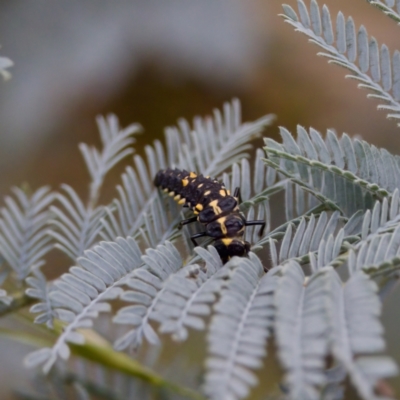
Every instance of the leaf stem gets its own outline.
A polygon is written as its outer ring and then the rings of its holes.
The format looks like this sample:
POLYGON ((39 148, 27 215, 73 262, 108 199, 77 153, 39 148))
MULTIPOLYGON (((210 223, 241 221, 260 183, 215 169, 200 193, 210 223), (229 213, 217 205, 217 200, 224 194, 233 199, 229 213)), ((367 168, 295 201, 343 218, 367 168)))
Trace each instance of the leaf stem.
POLYGON ((84 358, 95 362, 110 368, 141 379, 156 387, 168 389, 189 399, 198 400, 205 400, 203 396, 193 390, 168 381, 163 378, 150 369, 144 366, 124 353, 115 351, 110 344, 104 345, 96 344, 87 340, 84 345, 70 345, 72 352, 84 358))
POLYGON ((23 290, 19 290, 15 292, 8 295, 13 299, 10 305, 1 305, 0 308, 0 317, 1 317, 16 311, 24 307, 32 304, 38 300, 25 295, 25 291, 23 290))
MULTIPOLYGON (((94 362, 109 368, 143 380, 151 385, 160 389, 169 390, 182 396, 188 399, 199 400, 206 400, 203 396, 197 392, 188 388, 166 380, 149 368, 144 366, 124 353, 115 351, 109 342, 103 338, 94 331, 88 329, 79 331, 85 336, 85 344, 81 345, 69 344, 72 353, 83 358, 94 362)), ((39 347, 48 347, 53 345, 52 340, 39 339, 36 335, 0 328, 0 335, 19 342, 39 347)), ((54 332, 62 332, 62 324, 56 321, 54 332)))

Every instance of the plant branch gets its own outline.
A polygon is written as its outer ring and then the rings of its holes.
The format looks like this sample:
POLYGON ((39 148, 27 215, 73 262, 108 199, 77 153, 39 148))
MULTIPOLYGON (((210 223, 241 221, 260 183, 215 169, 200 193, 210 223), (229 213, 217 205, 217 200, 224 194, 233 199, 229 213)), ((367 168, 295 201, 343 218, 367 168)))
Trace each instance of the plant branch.
POLYGON ((29 297, 26 295, 24 290, 20 290, 13 293, 9 294, 10 297, 12 297, 12 302, 8 305, 0 305, 0 317, 2 317, 13 312, 17 311, 22 308, 30 305, 37 301, 36 299, 29 297))

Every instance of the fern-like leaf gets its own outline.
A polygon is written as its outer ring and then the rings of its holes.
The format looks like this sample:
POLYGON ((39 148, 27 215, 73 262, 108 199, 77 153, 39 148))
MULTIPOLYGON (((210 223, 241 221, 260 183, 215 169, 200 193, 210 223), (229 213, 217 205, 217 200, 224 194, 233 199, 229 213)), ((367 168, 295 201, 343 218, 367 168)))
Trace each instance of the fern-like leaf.
POLYGON ((367 210, 364 215, 362 220, 361 237, 361 241, 356 246, 357 249, 359 247, 365 242, 373 241, 376 237, 388 232, 392 232, 400 225, 400 212, 399 191, 397 188, 390 197, 385 198, 381 201, 376 202, 372 210, 367 210))
POLYGON ((55 217, 52 222, 53 229, 49 232, 56 241, 55 247, 59 249, 69 256, 74 261, 80 256, 96 242, 102 226, 100 222, 101 217, 105 215, 105 211, 103 206, 99 206, 93 209, 87 208, 72 187, 64 184, 60 187, 65 191, 66 195, 59 193, 55 196, 63 207, 63 209, 57 206, 52 206, 51 211, 55 217))
POLYGON ((229 268, 229 264, 237 266, 234 270, 226 288, 222 293, 219 301, 215 306, 215 314, 212 319, 208 336, 208 351, 210 355, 206 361, 207 370, 205 380, 204 391, 210 399, 241 399, 247 397, 251 387, 257 384, 257 379, 252 371, 261 367, 262 363, 261 359, 265 354, 265 344, 272 324, 273 308, 273 299, 272 294, 275 283, 275 278, 272 271, 263 276, 263 267, 260 261, 254 254, 250 253, 249 259, 234 259, 223 268, 229 268))
POLYGON ((155 316, 155 307, 159 299, 166 290, 163 283, 182 266, 182 260, 180 254, 170 242, 166 242, 165 245, 160 245, 155 249, 148 249, 142 258, 145 265, 141 268, 134 271, 124 282, 131 290, 127 290, 121 295, 121 299, 134 304, 121 308, 113 320, 116 323, 126 325, 135 326, 123 336, 116 341, 115 346, 116 350, 122 350, 128 348, 137 348, 143 341, 143 337, 153 344, 159 344, 159 339, 156 333, 150 324, 150 320, 155 316))
POLYGON ((156 172, 165 166, 165 155, 161 143, 155 140, 154 147, 146 146, 147 164, 141 156, 137 155, 134 158, 135 168, 128 166, 122 177, 122 185, 117 186, 119 198, 114 200, 114 204, 115 210, 109 207, 107 218, 102 221, 104 228, 103 237, 112 240, 117 236, 131 236, 136 234, 143 225, 145 216, 150 210, 157 197, 157 192, 152 182, 156 172))
MULTIPOLYGON (((343 14, 339 12, 336 19, 336 42, 334 44, 332 22, 328 8, 324 5, 321 13, 316 0, 311 0, 310 13, 302 0, 297 0, 300 19, 294 10, 288 5, 284 5, 284 19, 298 31, 308 36, 310 41, 323 49, 318 55, 326 57, 330 63, 344 67, 351 72, 345 78, 352 78, 358 82, 358 87, 367 89, 372 92, 366 97, 375 98, 384 103, 379 105, 378 109, 388 110, 388 118, 400 119, 400 80, 396 78, 400 75, 400 52, 396 50, 391 58, 389 50, 385 44, 379 47, 375 37, 369 40, 366 28, 362 25, 356 34, 353 18, 349 17, 346 22, 343 14), (358 58, 358 65, 355 63, 358 58)), ((396 16, 393 12, 390 16, 396 16)))
POLYGON ((42 187, 29 196, 22 190, 18 188, 13 189, 16 199, 8 195, 5 199, 5 207, 1 208, 0 229, 0 253, 14 273, 15 278, 19 281, 24 280, 30 273, 36 264, 40 264, 44 255, 52 248, 51 239, 48 235, 47 226, 50 216, 48 209, 49 204, 54 200, 54 194, 50 192, 48 187, 42 187))
POLYGON ((101 219, 105 214, 104 206, 97 206, 98 197, 106 174, 119 162, 134 151, 130 146, 135 141, 132 135, 140 132, 140 126, 136 123, 120 130, 117 118, 113 115, 109 115, 106 121, 102 116, 97 119, 102 145, 101 152, 92 146, 81 143, 80 148, 91 178, 89 199, 86 205, 72 187, 62 184, 62 188, 66 194, 57 194, 57 199, 63 207, 53 206, 51 210, 55 217, 52 224, 54 228, 50 233, 57 241, 56 247, 65 253, 74 261, 83 254, 84 250, 89 249, 98 239, 99 232, 102 228, 101 219))
POLYGON ((299 264, 295 261, 291 261, 281 268, 279 282, 274 295, 276 311, 274 328, 278 347, 278 355, 286 372, 286 381, 289 391, 289 398, 294 400, 301 399, 320 399, 319 389, 325 385, 326 379, 324 368, 328 345, 326 333, 328 328, 324 315, 321 299, 321 286, 318 278, 321 274, 317 273, 309 278, 305 286, 305 276, 299 264))
POLYGON ((43 368, 44 372, 48 372, 58 358, 68 359, 70 354, 68 343, 84 344, 84 336, 76 330, 83 328, 91 328, 92 320, 98 316, 99 312, 108 312, 110 308, 109 301, 117 298, 123 291, 121 287, 132 274, 135 269, 142 265, 141 253, 135 241, 130 238, 124 239, 118 238, 116 242, 102 242, 91 250, 85 251, 84 257, 79 258, 79 266, 71 267, 69 272, 54 283, 58 290, 51 292, 49 297, 58 318, 66 324, 63 331, 52 348, 44 348, 30 354, 26 359, 26 365, 30 367, 44 364, 43 368))
POLYGON ((363 270, 375 276, 393 272, 399 268, 400 258, 400 225, 393 232, 380 235, 375 235, 372 239, 359 242, 348 254, 348 267, 351 273, 354 273, 359 270, 363 270))
POLYGON ((313 214, 307 223, 305 217, 301 218, 300 223, 296 228, 290 224, 287 229, 282 240, 279 252, 274 241, 269 237, 270 250, 273 266, 281 265, 288 260, 294 260, 300 263, 308 262, 310 252, 318 252, 320 261, 323 265, 332 260, 338 255, 344 235, 344 230, 339 231, 335 240, 334 234, 339 221, 339 212, 334 212, 330 218, 327 213, 323 211, 320 215, 317 220, 313 214))
POLYGON ((370 4, 376 7, 382 11, 383 13, 391 18, 399 24, 400 24, 400 5, 399 3, 394 1, 395 0, 387 0, 384 2, 380 0, 367 0, 370 4))
POLYGON ((379 150, 363 141, 352 140, 345 134, 339 139, 333 131, 328 130, 325 142, 319 133, 311 128, 309 133, 303 128, 299 126, 297 130, 298 136, 296 141, 285 128, 279 129, 284 143, 280 144, 271 139, 265 139, 266 146, 265 148, 268 158, 265 162, 314 195, 320 201, 333 209, 339 209, 345 216, 351 216, 359 210, 365 210, 373 207, 375 200, 386 196, 400 186, 399 177, 399 168, 396 158, 384 149, 379 150))
POLYGON ((79 146, 90 174, 91 180, 91 186, 90 201, 95 204, 99 194, 100 188, 103 183, 105 175, 119 162, 128 155, 133 153, 133 149, 129 146, 136 141, 131 135, 139 133, 141 129, 140 124, 132 124, 121 130, 117 117, 111 114, 105 119, 100 116, 97 119, 98 126, 103 149, 99 152, 95 147, 82 143, 79 146))
POLYGON ((378 318, 380 314, 381 305, 377 293, 377 286, 363 271, 357 271, 352 274, 344 287, 337 273, 333 269, 329 268, 326 273, 326 280, 321 285, 327 293, 326 300, 326 310, 330 323, 329 334, 333 355, 338 362, 344 367, 362 399, 367 400, 374 400, 383 399, 374 393, 377 380, 397 374, 397 368, 394 362, 390 358, 382 356, 366 356, 365 354, 379 353, 384 349, 383 328, 378 318))
POLYGON ((205 324, 203 318, 211 314, 211 305, 216 299, 216 295, 219 293, 228 273, 226 269, 221 270, 221 260, 216 250, 213 246, 209 246, 208 251, 199 247, 195 249, 206 262, 205 266, 201 266, 196 264, 191 264, 182 268, 179 272, 172 275, 165 283, 164 295, 160 296, 155 308, 155 312, 152 318, 160 323, 159 333, 166 333, 171 334, 173 339, 179 341, 187 340, 188 335, 188 328, 193 328, 199 330, 205 329, 205 324))
POLYGON ((40 300, 30 308, 30 313, 38 313, 39 315, 35 318, 34 322, 40 324, 45 323, 49 328, 53 328, 53 321, 57 316, 57 312, 53 309, 51 300, 50 299, 50 293, 54 288, 53 284, 47 282, 46 278, 39 268, 35 268, 33 271, 33 276, 27 277, 27 282, 30 287, 26 291, 27 295, 38 300, 40 300))

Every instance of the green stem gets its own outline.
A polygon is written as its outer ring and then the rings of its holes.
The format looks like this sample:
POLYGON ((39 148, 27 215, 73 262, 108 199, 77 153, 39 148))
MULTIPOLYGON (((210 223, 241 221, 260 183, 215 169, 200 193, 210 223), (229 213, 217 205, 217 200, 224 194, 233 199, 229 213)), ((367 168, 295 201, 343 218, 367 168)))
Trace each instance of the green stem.
POLYGON ((32 304, 36 302, 38 300, 25 295, 25 291, 24 290, 20 290, 10 294, 9 295, 13 299, 10 305, 5 305, 0 306, 0 317, 1 317, 16 311, 24 307, 32 304))
POLYGON ((4 328, 0 328, 0 335, 11 340, 26 344, 37 347, 45 347, 52 346, 52 341, 43 339, 31 334, 4 328))
MULTIPOLYGON (((193 390, 168 381, 149 368, 145 367, 137 361, 128 356, 127 354, 115 351, 108 341, 107 341, 95 332, 90 330, 83 330, 79 331, 85 336, 85 344, 79 345, 69 344, 72 353, 83 358, 97 363, 106 367, 143 380, 156 388, 170 390, 189 399, 198 400, 205 400, 203 396, 193 390)), ((13 340, 38 347, 51 347, 54 343, 50 340, 40 339, 35 335, 0 328, 0 335, 13 340)), ((45 330, 50 332, 61 333, 63 324, 55 322, 55 331, 45 330)))
POLYGON ((117 352, 108 344, 99 345, 88 340, 84 345, 70 345, 72 352, 84 358, 105 366, 111 369, 116 370, 131 376, 139 378, 147 382, 153 386, 169 390, 193 400, 204 400, 204 397, 198 393, 190 389, 168 381, 163 378, 150 369, 144 366, 124 353, 117 352))

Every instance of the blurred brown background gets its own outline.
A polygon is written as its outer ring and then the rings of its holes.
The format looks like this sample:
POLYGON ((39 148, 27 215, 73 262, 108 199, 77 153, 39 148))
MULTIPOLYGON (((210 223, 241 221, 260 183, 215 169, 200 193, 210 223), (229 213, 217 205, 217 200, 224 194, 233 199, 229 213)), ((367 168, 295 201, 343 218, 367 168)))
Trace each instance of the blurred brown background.
MULTIPOLYGON (((208 113, 224 101, 237 97, 242 100, 244 119, 251 120, 271 111, 277 115, 277 123, 293 129, 297 123, 323 130, 333 128, 353 134, 360 134, 367 139, 396 151, 400 142, 394 139, 397 132, 395 122, 386 121, 384 112, 375 112, 375 103, 366 99, 364 91, 357 90, 354 82, 345 82, 343 69, 325 64, 325 60, 316 56, 316 47, 307 43, 306 38, 298 34, 277 15, 281 10, 281 0, 250 0, 243 2, 236 0, 191 2, 172 0, 167 2, 140 0, 113 2, 102 0, 83 2, 38 0, 34 2, 16 1, 0 3, 0 32, 1 54, 14 60, 13 79, 0 87, 0 193, 6 193, 11 185, 27 181, 33 186, 49 184, 56 188, 60 182, 68 182, 76 187, 87 182, 77 148, 79 142, 98 143, 94 115, 112 112, 119 116, 122 124, 140 122, 146 131, 139 139, 137 150, 144 144, 162 135, 163 127, 174 124, 180 116, 190 119, 195 115, 208 113)), ((370 33, 393 48, 397 30, 395 24, 381 13, 361 0, 349 2, 333 0, 327 2, 333 14, 340 9, 354 17, 357 26, 364 22, 370 33)), ((268 134, 276 135, 277 129, 270 129, 268 134)))
MULTIPOLYGON (((235 96, 242 101, 244 120, 251 120, 271 112, 277 114, 277 123, 293 131, 297 123, 323 131, 333 127, 339 132, 362 135, 365 139, 400 154, 400 132, 393 121, 386 120, 384 112, 376 112, 376 102, 366 99, 366 92, 356 89, 356 83, 344 80, 345 71, 335 66, 328 66, 325 60, 316 56, 317 49, 276 15, 281 12, 281 0, 211 0, 195 1, 171 0, 167 1, 137 0, 113 2, 105 0, 87 1, 0 1, 0 53, 14 61, 11 81, 0 84, 0 196, 9 193, 10 186, 27 182, 34 188, 48 183, 54 188, 65 181, 85 196, 88 177, 77 147, 79 142, 99 144, 95 120, 96 115, 112 112, 118 115, 123 126, 136 121, 144 126, 144 134, 138 137, 137 152, 141 153, 144 144, 162 136, 163 127, 174 124, 179 116, 189 119, 198 114, 203 115, 235 96)), ((340 8, 346 16, 352 15, 357 25, 365 24, 369 33, 393 50, 400 31, 393 22, 363 0, 327 0, 333 17, 340 8)), ((400 296, 395 294, 388 299, 384 314, 385 325, 390 323, 388 336, 390 349, 400 361, 400 349, 397 344, 400 319, 394 311, 400 296)), ((21 360, 14 358, 5 371, 1 371, 1 382, 12 382, 15 371, 19 369, 21 360)), ((276 138, 276 125, 266 132, 276 138)), ((1 360, 8 356, 0 343, 1 360)), ((110 184, 110 190, 116 183, 117 171, 110 184)), ((295 8, 296 1, 286 0, 295 8)))

